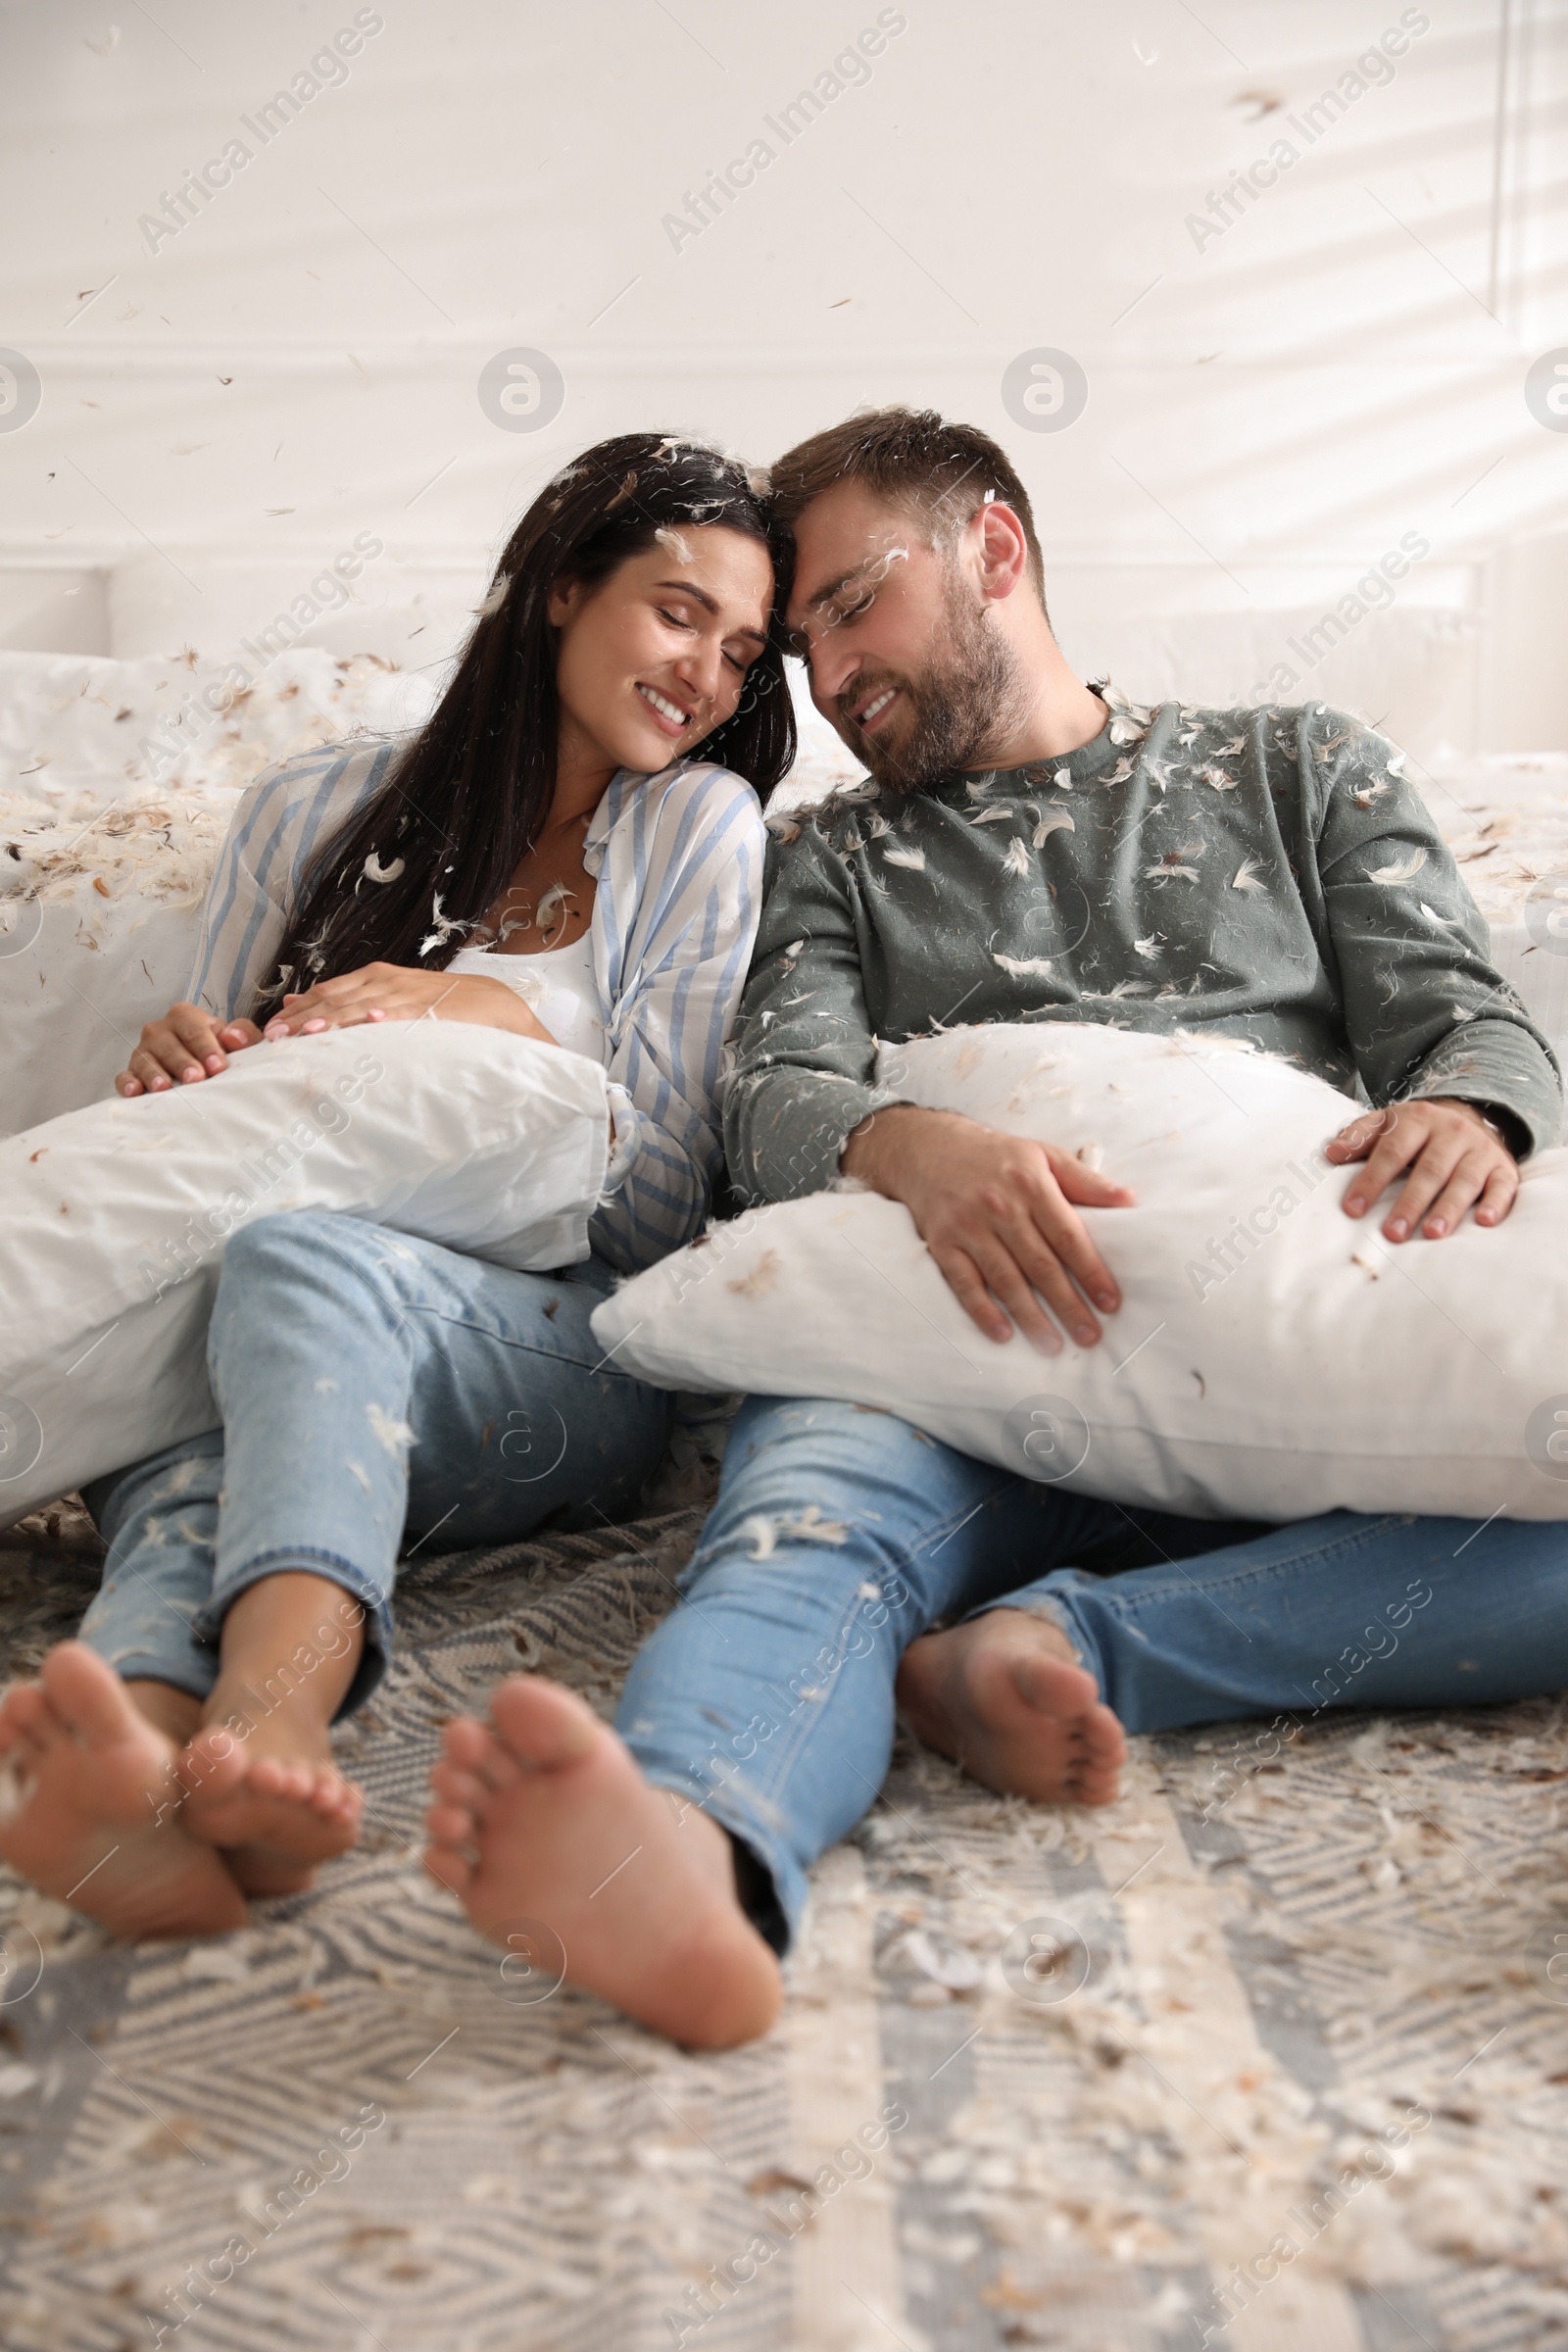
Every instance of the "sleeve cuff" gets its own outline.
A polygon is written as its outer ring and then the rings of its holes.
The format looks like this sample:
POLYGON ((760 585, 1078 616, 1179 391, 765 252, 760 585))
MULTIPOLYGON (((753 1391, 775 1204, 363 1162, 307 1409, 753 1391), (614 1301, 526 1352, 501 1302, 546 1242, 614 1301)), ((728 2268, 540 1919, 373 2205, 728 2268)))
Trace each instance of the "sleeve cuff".
POLYGON ((1562 1119, 1562 1088, 1554 1060, 1531 1031, 1518 1022, 1477 1022, 1444 1039, 1402 1093, 1409 1100, 1444 1097, 1464 1100, 1502 1115, 1523 1133, 1506 1138, 1519 1158, 1556 1144, 1562 1119))
POLYGON ((780 1079, 776 1074, 767 1104, 768 1141, 756 1142, 754 1123, 753 1187, 755 1198, 777 1200, 799 1198, 829 1188, 840 1174, 839 1161, 847 1137, 874 1110, 884 1105, 884 1097, 859 1082, 821 1072, 802 1072, 780 1079))
POLYGON ((609 1158, 601 1193, 602 1200, 617 1192, 625 1180, 638 1151, 640 1114, 627 1088, 615 1082, 607 1081, 606 1091, 610 1116, 609 1158))

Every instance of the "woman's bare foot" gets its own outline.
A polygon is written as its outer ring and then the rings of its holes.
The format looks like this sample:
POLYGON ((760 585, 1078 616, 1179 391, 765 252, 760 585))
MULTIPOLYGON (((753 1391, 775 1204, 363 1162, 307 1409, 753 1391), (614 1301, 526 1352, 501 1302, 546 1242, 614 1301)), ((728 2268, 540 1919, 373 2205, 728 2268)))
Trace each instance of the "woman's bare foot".
POLYGON ((624 1745, 574 1694, 539 1677, 515 1677, 501 1685, 492 1703, 493 1732, 466 1717, 447 1726, 444 1759, 433 1770, 425 1868, 458 1895, 479 1933, 502 1941, 509 1924, 527 1918, 548 1928, 564 1946, 565 1980, 598 1993, 642 2023, 688 2046, 728 2048, 760 2035, 772 2024, 782 1999, 778 1960, 739 1907, 728 1837, 710 1817, 648 1784, 624 1745))
POLYGON ((1126 1738, 1114 1714, 1101 1702, 1094 1678, 1080 1666, 1066 1634, 1039 1612, 999 1608, 946 1631, 918 1638, 906 1652, 895 1687, 898 1705, 918 1738, 994 1790, 1047 1800, 1104 1805, 1116 1798, 1126 1738))
POLYGON ((359 1835, 364 1793, 339 1773, 331 1755, 328 1726, 354 1679, 364 1644, 365 1609, 334 1581, 288 1569, 260 1579, 237 1597, 223 1621, 220 1678, 203 1711, 203 1728, 191 1740, 181 1768, 190 1789, 184 1811, 190 1836, 221 1850, 240 1886, 264 1895, 296 1891, 312 1883, 318 1864, 353 1847, 359 1835))
POLYGON ((34 1885, 131 1939, 214 1934, 242 1927, 247 1915, 243 1893, 218 1854, 190 1838, 185 1830, 175 1744, 138 1712, 114 1670, 82 1643, 67 1641, 49 1651, 39 1684, 15 1687, 0 1705, 0 1758, 13 1780, 13 1802, 0 1820, 0 1855, 34 1885))
POLYGON ((243 1739, 212 1725, 195 1735, 181 1761, 181 1772, 190 1789, 182 1814, 191 1838, 221 1850, 238 1884, 249 1893, 271 1894, 295 1891, 311 1884, 318 1864, 351 1848, 359 1837, 364 1793, 337 1771, 323 1733, 317 1740, 304 1736, 306 1728, 268 1721, 243 1739))

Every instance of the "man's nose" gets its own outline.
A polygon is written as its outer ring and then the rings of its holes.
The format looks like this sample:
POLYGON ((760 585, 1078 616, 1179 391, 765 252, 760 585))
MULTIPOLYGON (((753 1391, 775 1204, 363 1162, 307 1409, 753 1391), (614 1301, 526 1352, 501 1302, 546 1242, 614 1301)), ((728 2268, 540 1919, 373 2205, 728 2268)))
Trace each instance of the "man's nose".
POLYGON ((844 692, 859 666, 859 657, 838 632, 827 630, 809 647, 808 662, 813 697, 819 708, 829 709, 844 692))

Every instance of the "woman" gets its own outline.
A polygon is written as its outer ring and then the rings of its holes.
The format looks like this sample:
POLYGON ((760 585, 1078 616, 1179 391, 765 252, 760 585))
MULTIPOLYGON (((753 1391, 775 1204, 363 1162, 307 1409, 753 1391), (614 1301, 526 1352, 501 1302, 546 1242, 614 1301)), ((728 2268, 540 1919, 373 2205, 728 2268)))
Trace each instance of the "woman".
POLYGON ((412 744, 333 748, 287 762, 241 803, 211 888, 191 999, 149 1025, 117 1085, 124 1097, 220 1078, 230 1054, 330 1026, 423 1017, 495 1025, 603 1062, 614 1131, 588 1261, 548 1276, 514 1272, 338 1214, 305 1211, 260 1218, 228 1242, 212 1319, 208 1369, 223 1426, 97 1484, 89 1499, 110 1546, 103 1588, 80 1629, 0 1711, 0 1751, 21 1774, 21 1801, 0 1828, 0 1853, 41 1886, 133 1936, 214 1932, 243 1921, 246 1893, 292 1890, 356 1838, 361 1797, 332 1768, 327 1727, 370 1691, 386 1666, 395 1564, 404 1541, 465 1546, 518 1540, 542 1523, 594 1525, 632 1512, 665 1446, 670 1399, 600 1359, 588 1316, 614 1277, 679 1247, 703 1222, 719 1163, 719 1061, 756 933, 764 799, 791 761, 795 732, 774 615, 782 601, 767 518, 739 465, 690 441, 633 434, 595 447, 552 481, 513 534, 456 676, 412 744))

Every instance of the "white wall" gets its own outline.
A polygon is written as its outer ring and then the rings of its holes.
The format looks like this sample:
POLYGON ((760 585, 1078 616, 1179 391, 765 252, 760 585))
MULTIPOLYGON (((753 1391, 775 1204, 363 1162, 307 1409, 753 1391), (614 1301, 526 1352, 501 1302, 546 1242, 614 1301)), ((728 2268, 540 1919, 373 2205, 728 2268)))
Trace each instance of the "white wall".
POLYGON ((1429 544, 1390 610, 1361 620, 1299 689, 1363 708, 1420 747, 1568 745, 1568 434, 1544 429, 1523 397, 1530 365, 1568 339, 1562 123, 1568 109, 1568 13, 1560 0, 1207 0, 1198 15, 1173 0, 902 0, 875 62, 786 144, 779 113, 879 18, 874 0, 675 0, 387 1, 350 65, 265 143, 245 122, 356 18, 349 0, 161 0, 155 17, 96 0, 23 0, 0 19, 0 167, 11 277, 0 336, 39 371, 38 413, 0 438, 0 643, 122 651, 219 650, 267 620, 361 531, 385 543, 362 583, 369 611, 327 617, 313 634, 418 662, 445 655, 512 517, 567 453, 611 429, 662 424, 709 432, 760 459, 862 401, 910 398, 973 417, 1006 441, 1036 500, 1060 634, 1084 667, 1109 666, 1134 693, 1243 694, 1403 535, 1429 544), (1088 407, 1065 431, 1025 430, 1002 397, 1008 363, 1040 345, 1067 351, 1086 373, 1088 407), (485 363, 518 345, 546 352, 564 378, 561 412, 538 431, 502 430, 476 394, 485 363), (701 232, 669 228, 689 190, 761 137, 775 157, 701 232), (252 156, 174 234, 151 224, 168 191, 238 136, 252 156), (1223 227, 1203 222, 1210 195, 1284 137, 1298 158, 1223 227), (1386 33, 1405 51, 1333 121, 1303 115, 1386 33))

